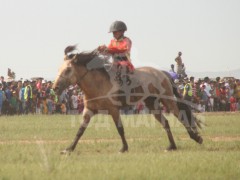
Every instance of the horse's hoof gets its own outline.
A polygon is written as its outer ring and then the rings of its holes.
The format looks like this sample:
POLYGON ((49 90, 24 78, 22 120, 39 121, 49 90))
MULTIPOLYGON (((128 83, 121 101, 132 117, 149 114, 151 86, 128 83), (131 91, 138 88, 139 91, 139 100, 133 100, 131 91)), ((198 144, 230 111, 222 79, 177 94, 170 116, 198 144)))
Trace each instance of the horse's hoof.
POLYGON ((203 142, 203 140, 201 136, 199 136, 199 138, 197 142, 200 144, 204 143, 203 142))
POLYGON ((62 155, 70 155, 71 151, 67 150, 67 149, 64 150, 59 153, 62 155))
POLYGON ((164 151, 166 152, 173 151, 177 150, 177 147, 175 145, 171 145, 164 151))
POLYGON ((123 153, 128 152, 128 148, 124 148, 120 149, 119 153, 123 153))

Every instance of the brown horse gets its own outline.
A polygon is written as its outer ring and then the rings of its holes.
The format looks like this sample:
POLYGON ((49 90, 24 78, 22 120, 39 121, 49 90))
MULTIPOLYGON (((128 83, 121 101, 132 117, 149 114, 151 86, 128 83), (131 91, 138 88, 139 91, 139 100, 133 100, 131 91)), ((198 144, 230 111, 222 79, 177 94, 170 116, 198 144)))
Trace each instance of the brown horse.
POLYGON ((114 79, 116 75, 116 65, 112 65, 107 71, 103 63, 107 61, 104 56, 100 55, 97 50, 68 55, 71 51, 75 50, 75 46, 70 46, 65 49, 65 55, 64 62, 54 83, 53 87, 57 94, 59 94, 70 85, 74 84, 78 84, 84 93, 84 102, 83 121, 72 144, 61 153, 65 153, 73 151, 88 125, 92 116, 101 112, 108 112, 112 117, 122 141, 122 147, 119 152, 128 151, 128 145, 124 134, 124 130, 119 111, 123 107, 136 105, 139 102, 144 102, 145 105, 154 116, 163 126, 166 131, 170 144, 167 150, 175 150, 176 146, 167 120, 161 112, 160 102, 167 108, 167 112, 170 112, 174 114, 184 126, 192 139, 200 144, 204 141, 198 132, 199 123, 192 113, 189 105, 182 101, 176 87, 167 73, 150 67, 144 67, 135 69, 134 73, 130 75, 131 82, 130 85, 124 82, 120 86, 114 79))

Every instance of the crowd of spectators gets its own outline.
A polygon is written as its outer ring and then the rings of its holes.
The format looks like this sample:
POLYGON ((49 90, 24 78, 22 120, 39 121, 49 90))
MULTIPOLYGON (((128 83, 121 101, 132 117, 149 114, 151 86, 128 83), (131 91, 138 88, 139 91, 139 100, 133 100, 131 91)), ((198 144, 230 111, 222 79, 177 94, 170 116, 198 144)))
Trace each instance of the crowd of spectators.
POLYGON ((42 78, 31 80, 5 81, 3 76, 1 76, 0 83, 0 114, 8 115, 12 115, 17 114, 19 115, 31 113, 34 114, 55 114, 53 113, 70 114, 68 113, 75 114, 83 112, 83 95, 78 86, 71 86, 62 93, 60 97, 57 96, 52 88, 53 82, 51 81, 47 81, 42 78))
POLYGON ((218 77, 213 79, 206 77, 202 79, 194 79, 194 76, 189 78, 185 78, 181 80, 177 79, 175 81, 178 87, 179 91, 185 99, 193 103, 195 107, 193 108, 200 112, 221 111, 240 111, 240 80, 233 78, 222 78, 218 77))
MULTIPOLYGON (((11 115, 17 114, 19 115, 31 113, 34 114, 53 114, 57 113, 66 114, 77 114, 82 112, 84 107, 83 98, 84 95, 78 86, 71 86, 67 89, 58 97, 52 88, 53 82, 51 81, 47 81, 42 78, 31 80, 10 81, 6 82, 2 76, 0 80, 0 114, 11 115)), ((212 111, 240 111, 240 80, 232 78, 226 79, 221 79, 219 76, 215 79, 211 79, 207 77, 203 79, 195 79, 191 76, 188 80, 186 76, 183 80, 175 79, 175 83, 177 86, 180 93, 182 94, 183 98, 194 104, 194 109, 199 112, 212 111)), ((144 109, 144 103, 139 103, 135 108, 137 113, 144 109)), ((127 113, 127 111, 123 113, 127 113)))

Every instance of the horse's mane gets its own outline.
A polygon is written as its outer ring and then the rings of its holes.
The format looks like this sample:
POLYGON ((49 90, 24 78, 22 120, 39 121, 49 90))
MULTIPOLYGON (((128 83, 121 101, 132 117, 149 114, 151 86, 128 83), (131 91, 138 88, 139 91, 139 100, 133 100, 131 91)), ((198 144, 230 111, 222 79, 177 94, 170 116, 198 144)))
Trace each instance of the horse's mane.
POLYGON ((67 59, 72 59, 75 55, 76 57, 76 59, 75 64, 78 66, 84 66, 89 70, 96 70, 101 72, 105 75, 109 76, 105 68, 104 67, 104 63, 105 59, 104 58, 99 56, 99 51, 96 49, 93 50, 93 51, 77 53, 78 54, 68 54, 76 50, 76 46, 69 46, 65 48, 64 52, 67 57, 67 59))

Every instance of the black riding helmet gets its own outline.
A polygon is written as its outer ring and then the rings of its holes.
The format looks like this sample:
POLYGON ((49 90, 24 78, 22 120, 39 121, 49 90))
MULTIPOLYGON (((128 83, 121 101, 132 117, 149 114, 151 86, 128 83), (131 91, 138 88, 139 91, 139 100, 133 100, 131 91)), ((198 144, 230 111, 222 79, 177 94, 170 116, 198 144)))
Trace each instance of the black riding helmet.
POLYGON ((110 27, 109 33, 119 31, 126 31, 127 29, 127 27, 125 23, 121 21, 116 21, 112 23, 110 27))

